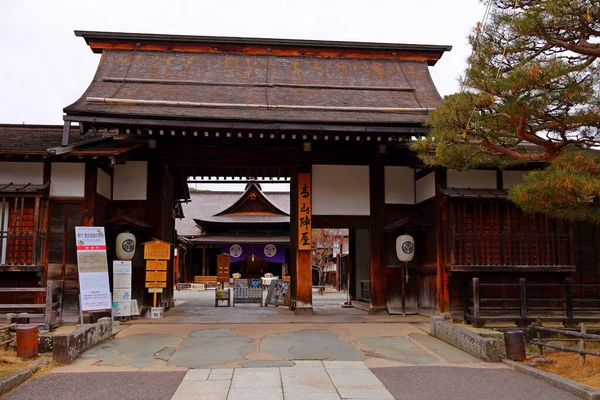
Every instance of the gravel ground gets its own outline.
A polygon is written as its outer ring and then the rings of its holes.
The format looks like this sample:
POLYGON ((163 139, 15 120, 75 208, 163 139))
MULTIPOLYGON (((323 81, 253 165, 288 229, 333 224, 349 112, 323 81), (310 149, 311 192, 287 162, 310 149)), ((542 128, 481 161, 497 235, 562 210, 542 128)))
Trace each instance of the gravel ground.
POLYGON ((66 400, 83 399, 87 400, 132 399, 157 400, 170 400, 186 373, 182 372, 114 372, 106 373, 102 372, 86 373, 51 373, 29 381, 4 397, 5 400, 66 400))
POLYGON ((396 399, 413 400, 431 400, 450 399, 473 400, 540 400, 576 400, 578 397, 525 374, 509 369, 492 369, 445 367, 402 367, 398 368, 375 368, 371 370, 393 395, 396 399))

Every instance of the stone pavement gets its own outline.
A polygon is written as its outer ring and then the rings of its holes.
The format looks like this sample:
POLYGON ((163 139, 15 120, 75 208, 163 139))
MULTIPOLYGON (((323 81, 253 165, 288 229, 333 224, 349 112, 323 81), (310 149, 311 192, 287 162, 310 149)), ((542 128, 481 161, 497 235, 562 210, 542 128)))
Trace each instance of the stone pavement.
POLYGON ((209 399, 220 400, 297 400, 371 399, 395 399, 363 362, 341 361, 296 361, 292 367, 217 369, 196 369, 188 371, 171 399, 176 400, 209 399))
POLYGON ((349 399, 353 398, 444 399, 572 399, 568 393, 513 370, 502 364, 483 362, 458 349, 427 334, 428 318, 417 316, 370 316, 361 311, 320 304, 321 310, 333 309, 332 314, 296 317, 285 308, 262 308, 255 306, 216 309, 202 304, 207 295, 197 295, 167 313, 167 318, 159 320, 142 320, 124 326, 114 338, 91 348, 72 364, 55 368, 47 375, 31 380, 8 395, 8 400, 67 399, 99 400, 118 399, 246 399, 349 399), (274 310, 274 315, 263 315, 274 310))

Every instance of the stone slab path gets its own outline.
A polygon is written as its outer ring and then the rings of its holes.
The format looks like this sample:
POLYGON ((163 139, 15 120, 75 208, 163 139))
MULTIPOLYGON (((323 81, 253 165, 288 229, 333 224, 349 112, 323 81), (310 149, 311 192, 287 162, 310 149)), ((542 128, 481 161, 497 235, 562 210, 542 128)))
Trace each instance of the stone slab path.
POLYGON ((392 395, 362 361, 295 361, 293 367, 265 368, 205 369, 196 369, 188 371, 171 400, 192 400, 199 399, 232 400, 314 400, 367 399, 395 399, 392 395))

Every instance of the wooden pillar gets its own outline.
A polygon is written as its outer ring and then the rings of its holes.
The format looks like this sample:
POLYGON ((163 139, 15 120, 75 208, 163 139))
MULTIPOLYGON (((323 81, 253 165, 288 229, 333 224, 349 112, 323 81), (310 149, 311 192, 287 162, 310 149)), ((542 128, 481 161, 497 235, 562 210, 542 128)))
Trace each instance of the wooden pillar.
POLYGON ((370 246, 371 250, 370 269, 370 306, 369 313, 372 314, 387 311, 386 285, 386 262, 385 243, 383 231, 385 224, 385 180, 383 164, 379 159, 369 166, 370 217, 370 246))
POLYGON ((94 226, 95 207, 97 186, 97 171, 98 169, 96 163, 92 162, 86 162, 85 167, 84 198, 82 212, 82 226, 94 226))
POLYGON ((441 192, 440 188, 446 187, 447 174, 445 169, 439 168, 435 170, 436 211, 436 225, 435 229, 436 235, 436 256, 437 274, 436 278, 437 300, 438 311, 444 313, 450 311, 450 298, 448 276, 445 269, 446 263, 446 244, 448 224, 448 220, 447 205, 441 192))
POLYGON ((290 224, 292 243, 291 244, 291 257, 294 262, 293 270, 291 273, 291 285, 293 286, 291 294, 291 305, 296 314, 313 314, 312 303, 312 268, 311 264, 312 252, 312 191, 310 167, 304 167, 297 170, 292 180, 291 187, 291 224, 290 224))
MULTIPOLYGON (((203 243, 202 246, 202 264, 201 275, 206 276, 210 274, 206 265, 207 260, 206 255, 206 243, 203 243)), ((192 281, 193 281, 193 276, 191 277, 192 281)))

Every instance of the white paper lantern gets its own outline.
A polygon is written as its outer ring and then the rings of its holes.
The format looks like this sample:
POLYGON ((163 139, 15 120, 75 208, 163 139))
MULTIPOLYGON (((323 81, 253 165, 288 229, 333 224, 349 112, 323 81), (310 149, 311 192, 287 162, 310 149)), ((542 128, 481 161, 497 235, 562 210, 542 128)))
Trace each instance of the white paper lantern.
POLYGON ((402 235, 397 238, 396 243, 396 251, 398 259, 403 262, 408 262, 414 259, 414 238, 409 235, 402 235))
POLYGON ((132 233, 128 232, 123 232, 117 235, 116 242, 116 255, 117 259, 126 261, 128 260, 132 260, 135 254, 136 242, 136 238, 132 233))

